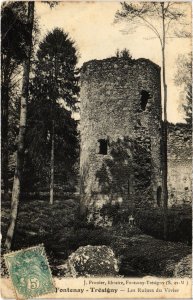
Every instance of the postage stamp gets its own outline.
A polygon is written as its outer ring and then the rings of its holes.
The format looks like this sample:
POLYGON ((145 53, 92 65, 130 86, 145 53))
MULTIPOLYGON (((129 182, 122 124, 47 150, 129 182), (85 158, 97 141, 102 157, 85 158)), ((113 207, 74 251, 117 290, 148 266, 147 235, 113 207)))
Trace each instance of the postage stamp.
POLYGON ((54 281, 53 281, 51 272, 43 245, 37 245, 39 246, 32 247, 18 251, 9 253, 4 255, 5 260, 12 282, 13 286, 15 290, 17 299, 26 299, 35 297, 46 294, 55 292, 54 281))

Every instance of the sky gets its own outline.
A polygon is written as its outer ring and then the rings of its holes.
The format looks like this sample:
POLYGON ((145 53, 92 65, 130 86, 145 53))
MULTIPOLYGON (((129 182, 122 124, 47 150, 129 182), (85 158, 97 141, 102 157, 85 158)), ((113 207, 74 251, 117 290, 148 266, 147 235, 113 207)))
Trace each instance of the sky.
MULTIPOLYGON (((132 57, 136 59, 141 57, 149 59, 161 66, 161 52, 159 40, 154 38, 154 34, 145 27, 135 28, 127 23, 114 24, 114 17, 117 10, 121 8, 120 2, 116 1, 79 1, 67 1, 61 2, 51 10, 48 5, 36 1, 36 14, 39 20, 41 39, 50 31, 57 27, 61 28, 66 32, 68 32, 70 37, 74 40, 80 54, 78 66, 80 67, 84 62, 94 59, 103 59, 109 57, 114 56, 117 49, 122 49, 126 48, 130 50, 132 57), (129 33, 123 34, 123 29, 127 29, 129 33)), ((166 50, 166 77, 168 88, 168 121, 175 123, 184 121, 184 112, 180 108, 182 104, 181 88, 175 86, 174 81, 175 75, 177 71, 176 63, 178 55, 190 53, 191 49, 191 39, 186 39, 172 38, 167 41, 166 50)), ((175 3, 185 10, 188 16, 187 20, 190 24, 191 16, 191 3, 181 3, 175 3)), ((153 25, 160 26, 157 23, 153 25)), ((191 31, 191 23, 190 28, 191 31)))

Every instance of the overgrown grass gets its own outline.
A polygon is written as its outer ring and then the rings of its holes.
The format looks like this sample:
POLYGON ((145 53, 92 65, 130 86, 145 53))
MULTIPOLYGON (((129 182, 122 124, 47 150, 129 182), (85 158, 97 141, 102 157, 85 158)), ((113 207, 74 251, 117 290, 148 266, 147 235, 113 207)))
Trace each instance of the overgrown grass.
MULTIPOLYGON (((137 227, 130 227, 127 223, 114 225, 112 228, 95 228, 91 225, 87 225, 82 221, 78 220, 79 202, 77 198, 68 198, 64 197, 57 201, 52 205, 49 204, 49 199, 26 199, 22 199, 20 203, 13 250, 19 249, 36 245, 42 243, 44 244, 47 252, 54 275, 58 275, 57 266, 64 264, 69 255, 81 246, 92 245, 105 245, 111 247, 121 262, 120 269, 120 274, 126 276, 141 276, 145 275, 164 276, 172 276, 175 264, 182 258, 191 253, 191 247, 181 243, 166 242, 146 235, 137 227)), ((6 201, 2 202, 2 233, 3 237, 2 244, 3 246, 8 225, 10 209, 10 202, 6 201)))

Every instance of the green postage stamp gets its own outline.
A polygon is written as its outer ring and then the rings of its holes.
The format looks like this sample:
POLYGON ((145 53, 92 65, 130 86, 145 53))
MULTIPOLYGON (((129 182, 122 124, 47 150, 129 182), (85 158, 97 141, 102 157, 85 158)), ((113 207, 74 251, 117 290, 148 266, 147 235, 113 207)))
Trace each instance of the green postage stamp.
POLYGON ((42 295, 55 292, 54 282, 53 281, 51 272, 43 245, 33 247, 29 248, 7 254, 4 256, 6 264, 8 268, 11 279, 16 293, 16 297, 19 299, 26 299, 31 298, 42 295))

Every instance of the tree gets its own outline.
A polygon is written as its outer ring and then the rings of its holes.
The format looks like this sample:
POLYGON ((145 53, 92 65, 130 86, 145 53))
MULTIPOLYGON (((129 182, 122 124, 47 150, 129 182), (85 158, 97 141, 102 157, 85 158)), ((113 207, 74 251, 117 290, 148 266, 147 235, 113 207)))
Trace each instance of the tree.
POLYGON ((15 172, 14 177, 12 193, 11 208, 11 219, 10 224, 8 229, 5 243, 5 247, 9 250, 12 244, 15 226, 18 208, 20 193, 21 177, 23 167, 24 145, 24 140, 26 128, 26 122, 27 106, 28 98, 29 80, 30 66, 31 60, 30 62, 32 47, 32 34, 34 18, 34 1, 29 1, 28 4, 28 13, 27 22, 28 34, 28 38, 26 42, 25 58, 23 62, 23 75, 22 92, 21 99, 20 118, 19 129, 18 142, 17 155, 15 172))
POLYGON ((129 50, 125 48, 126 49, 121 50, 121 52, 118 48, 116 52, 116 57, 118 58, 122 58, 131 60, 132 58, 132 54, 131 56, 130 50, 129 50))
MULTIPOLYGON (((1 112, 2 122, 2 174, 4 193, 6 195, 10 186, 9 180, 12 179, 12 174, 10 178, 9 160, 13 153, 16 136, 18 134, 16 126, 19 120, 19 105, 21 92, 23 69, 22 64, 26 56, 26 44, 28 43, 29 35, 29 30, 27 20, 27 2, 13 1, 15 2, 7 2, 2 5, 2 17, 1 21, 2 27, 2 33, 1 74, 2 108, 1 112)), ((35 33, 35 37, 33 37, 33 47, 36 42, 37 44, 38 34, 38 24, 36 19, 34 19, 33 30, 35 33)), ((32 48, 32 56, 34 54, 32 48)))
MULTIPOLYGON (((24 170, 23 190, 33 189, 34 191, 49 190, 50 176, 50 161, 51 145, 52 147, 50 132, 52 123, 51 122, 49 107, 49 103, 46 102, 44 97, 40 98, 33 97, 33 101, 29 104, 28 125, 26 140, 26 153, 25 158, 26 158, 24 170)), ((69 188, 70 179, 75 180, 74 168, 78 158, 79 145, 78 142, 77 121, 73 119, 71 111, 66 109, 61 104, 56 103, 54 108, 55 114, 54 155, 54 188, 59 184, 61 188, 67 185, 69 188)))
MULTIPOLYGON (((13 94, 19 83, 21 79, 20 72, 21 74, 21 64, 25 57, 25 44, 27 37, 26 14, 27 8, 25 3, 19 2, 10 2, 3 5, 2 10, 2 17, 1 21, 2 27, 2 35, 1 68, 1 88, 2 104, 1 108, 2 126, 2 175, 4 187, 4 193, 7 194, 8 192, 8 157, 9 151, 8 134, 9 112, 11 104, 10 102, 10 98, 13 94)), ((13 101, 15 99, 11 99, 13 101)))
MULTIPOLYGON (((51 148, 50 163, 50 204, 53 204, 54 181, 55 150, 61 136, 66 139, 62 130, 69 128, 64 124, 64 120, 69 123, 72 115, 67 110, 75 110, 77 99, 77 95, 79 91, 77 80, 78 80, 76 68, 77 60, 77 55, 74 43, 68 36, 69 35, 57 28, 52 32, 48 33, 44 40, 40 44, 37 54, 37 61, 34 73, 38 75, 34 79, 32 89, 32 97, 36 102, 36 113, 35 121, 41 121, 43 126, 42 131, 42 136, 46 139, 50 141, 51 148)), ((74 126, 72 120, 70 126, 74 126)))
POLYGON ((182 92, 183 102, 182 106, 186 114, 185 119, 187 123, 191 128, 192 124, 192 64, 191 59, 192 61, 191 53, 186 54, 188 55, 179 55, 176 62, 177 68, 177 72, 174 79, 176 85, 182 87, 182 92))
POLYGON ((176 62, 177 70, 176 75, 175 73, 174 81, 177 86, 181 86, 184 88, 185 88, 190 84, 192 83, 192 57, 191 53, 187 53, 186 55, 182 54, 178 55, 176 62))
POLYGON ((162 183, 163 189, 163 199, 164 221, 164 237, 167 238, 167 213, 168 199, 167 176, 167 110, 167 93, 166 72, 165 57, 166 39, 171 37, 172 35, 176 37, 189 37, 190 33, 184 30, 185 24, 184 20, 185 18, 185 14, 181 8, 179 8, 179 5, 174 2, 152 2, 130 3, 123 2, 121 4, 122 10, 117 12, 115 16, 115 22, 126 21, 132 24, 139 26, 144 26, 148 28, 160 42, 162 59, 162 74, 163 96, 163 117, 162 128, 163 136, 162 134, 163 164, 163 179, 162 183), (180 30, 178 25, 183 23, 184 27, 180 26, 180 30), (159 23, 157 26, 157 21, 159 23))
MULTIPOLYGON (((9 12, 5 19, 6 20, 2 37, 2 40, 5 40, 5 46, 8 39, 8 49, 16 49, 13 41, 20 41, 20 35, 24 32, 24 40, 22 40, 23 43, 17 53, 24 55, 22 60, 23 72, 22 89, 20 99, 20 112, 19 127, 19 131, 17 139, 17 150, 15 172, 14 176, 12 193, 11 208, 10 224, 8 229, 5 243, 5 247, 9 250, 12 245, 17 215, 21 188, 22 173, 23 169, 24 146, 24 142, 26 130, 26 126, 27 106, 29 94, 29 79, 31 63, 31 58, 33 51, 33 42, 36 41, 37 36, 33 38, 33 29, 35 28, 37 34, 37 23, 34 17, 34 1, 29 1, 23 3, 25 9, 20 9, 18 15, 24 23, 19 22, 17 27, 17 16, 11 18, 11 21, 9 25, 10 17, 9 12), (12 31, 12 38, 6 38, 12 31), (14 28, 18 28, 15 32, 14 28)), ((11 6, 18 6, 22 5, 20 1, 10 2, 11 6)), ((58 4, 56 3, 58 2, 50 1, 49 4, 51 8, 58 4)), ((6 8, 7 2, 2 6, 6 8)))

